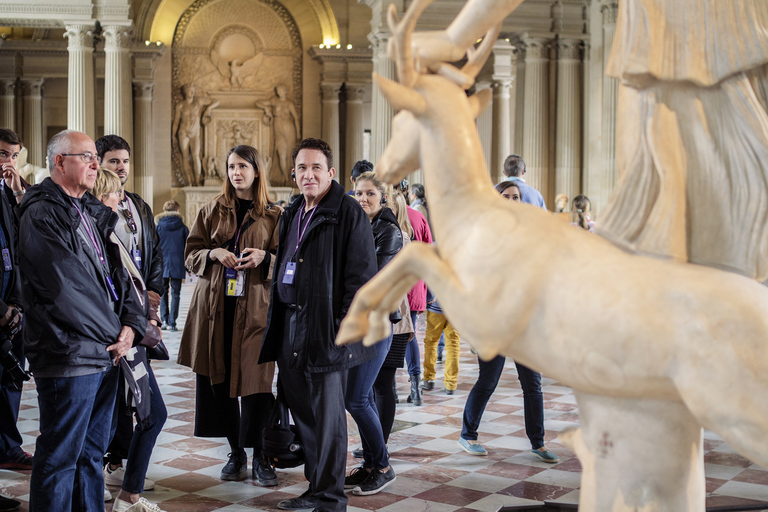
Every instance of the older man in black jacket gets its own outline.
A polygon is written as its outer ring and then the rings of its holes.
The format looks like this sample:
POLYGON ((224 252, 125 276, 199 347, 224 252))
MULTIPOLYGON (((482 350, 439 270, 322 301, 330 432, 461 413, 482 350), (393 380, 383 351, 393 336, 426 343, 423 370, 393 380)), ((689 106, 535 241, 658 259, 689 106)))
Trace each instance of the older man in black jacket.
POLYGON ((317 139, 304 139, 293 153, 293 176, 302 195, 287 208, 280 220, 280 244, 276 258, 272 297, 260 362, 278 361, 281 393, 285 396, 299 432, 305 452, 305 475, 309 483, 309 490, 299 497, 279 502, 278 508, 288 510, 309 508, 336 512, 346 510, 347 499, 344 490, 347 444, 347 435, 344 399, 348 369, 374 358, 376 348, 355 344, 340 347, 335 345, 337 330, 355 294, 377 271, 373 236, 369 220, 357 201, 344 193, 343 187, 333 180, 332 154, 327 142, 317 139))
POLYGON ((37 385, 40 414, 40 434, 37 440, 30 486, 30 512, 75 510, 104 511, 101 459, 107 447, 116 393, 116 372, 108 370, 143 336, 146 323, 145 312, 132 290, 127 273, 121 263, 118 247, 109 240, 118 216, 87 192, 94 185, 98 167, 95 144, 85 133, 65 130, 53 137, 47 147, 51 177, 28 190, 20 207, 19 261, 22 280, 22 297, 27 319, 23 344, 37 385))

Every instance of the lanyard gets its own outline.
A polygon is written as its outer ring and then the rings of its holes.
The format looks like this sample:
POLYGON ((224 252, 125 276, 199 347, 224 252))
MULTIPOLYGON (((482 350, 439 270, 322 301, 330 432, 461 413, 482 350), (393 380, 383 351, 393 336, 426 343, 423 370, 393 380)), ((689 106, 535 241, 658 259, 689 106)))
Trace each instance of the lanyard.
POLYGON ((107 268, 107 265, 100 248, 92 231, 89 226, 89 224, 80 209, 73 200, 72 203, 76 209, 80 217, 84 227, 91 241, 104 268, 107 268))
POLYGON ((238 247, 239 239, 243 225, 245 225, 248 221, 249 214, 253 206, 252 204, 246 212, 245 217, 244 215, 243 221, 237 229, 234 242, 234 252, 237 253, 238 251, 238 247))
POLYGON ((302 204, 300 208, 299 216, 298 220, 299 222, 298 229, 298 233, 295 251, 296 254, 302 239, 305 234, 307 229, 311 222, 313 216, 317 209, 317 206, 313 207, 310 214, 306 224, 303 230, 302 229, 303 216, 305 212, 302 204))
POLYGON ((138 227, 135 218, 131 209, 131 203, 127 196, 124 200, 127 205, 124 205, 122 200, 118 203, 118 207, 121 213, 122 218, 128 227, 131 233, 132 245, 132 249, 139 249, 139 244, 137 236, 138 234, 138 227))

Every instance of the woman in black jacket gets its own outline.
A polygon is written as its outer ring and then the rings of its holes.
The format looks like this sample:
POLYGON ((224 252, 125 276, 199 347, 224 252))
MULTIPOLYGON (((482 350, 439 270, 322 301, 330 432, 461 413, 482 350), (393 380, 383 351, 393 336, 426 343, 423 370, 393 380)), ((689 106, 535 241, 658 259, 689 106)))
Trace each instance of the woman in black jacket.
MULTIPOLYGON (((345 489, 352 489, 354 495, 369 495, 378 493, 395 480, 394 470, 390 466, 382 428, 374 400, 373 385, 389 350, 392 340, 391 330, 389 337, 376 344, 376 357, 370 361, 350 369, 348 379, 345 403, 347 409, 357 423, 363 447, 364 462, 361 467, 355 468, 345 480, 345 489)), ((366 172, 359 176, 355 182, 355 196, 370 220, 375 242, 378 270, 388 263, 402 248, 403 239, 399 224, 391 209, 387 205, 388 189, 372 172, 366 172)))

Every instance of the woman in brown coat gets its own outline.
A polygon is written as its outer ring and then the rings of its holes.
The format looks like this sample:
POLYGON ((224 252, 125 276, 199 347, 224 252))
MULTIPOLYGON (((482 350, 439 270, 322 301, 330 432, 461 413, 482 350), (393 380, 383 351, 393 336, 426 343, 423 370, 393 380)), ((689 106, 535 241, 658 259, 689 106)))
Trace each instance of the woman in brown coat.
POLYGON ((247 446, 254 449, 253 476, 262 486, 278 485, 274 469, 261 457, 261 433, 269 416, 274 400, 272 393, 274 363, 257 365, 266 323, 274 258, 278 240, 278 220, 282 209, 269 203, 268 184, 264 176, 263 160, 255 148, 242 145, 231 149, 227 158, 227 178, 222 193, 201 209, 191 230, 185 249, 186 268, 199 277, 192 299, 179 350, 178 363, 190 367, 197 375, 195 437, 227 437, 231 448, 228 462, 220 473, 223 480, 241 480, 247 477, 247 446))

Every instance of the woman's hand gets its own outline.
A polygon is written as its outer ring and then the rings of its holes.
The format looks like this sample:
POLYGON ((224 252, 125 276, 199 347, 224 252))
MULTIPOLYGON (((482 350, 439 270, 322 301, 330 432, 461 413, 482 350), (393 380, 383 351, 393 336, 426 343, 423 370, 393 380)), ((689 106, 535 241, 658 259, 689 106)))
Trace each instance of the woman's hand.
POLYGON ((266 251, 258 249, 250 248, 245 248, 243 251, 244 254, 248 254, 248 256, 237 260, 237 265, 239 265, 234 268, 237 270, 242 270, 250 268, 255 268, 264 261, 266 255, 266 251))
POLYGON ((220 262, 223 265, 228 268, 232 268, 236 266, 238 261, 236 255, 229 251, 223 248, 218 248, 213 250, 209 253, 212 260, 220 262))

